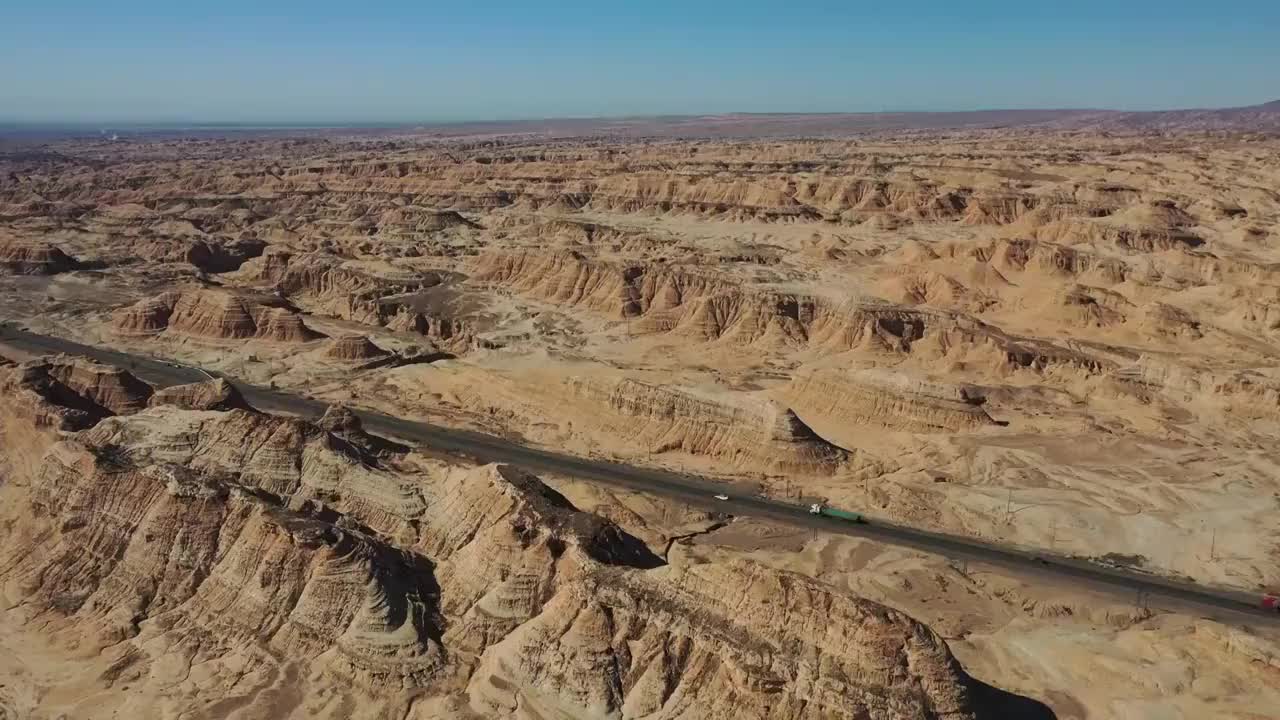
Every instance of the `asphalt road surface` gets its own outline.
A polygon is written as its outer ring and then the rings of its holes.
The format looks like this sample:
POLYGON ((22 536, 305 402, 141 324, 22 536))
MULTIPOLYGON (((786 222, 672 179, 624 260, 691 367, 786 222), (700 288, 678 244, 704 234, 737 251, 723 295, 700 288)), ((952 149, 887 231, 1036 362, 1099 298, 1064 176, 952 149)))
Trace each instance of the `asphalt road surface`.
MULTIPOLYGON (((1213 587, 1169 579, 1077 558, 1004 546, 914 528, 874 518, 861 524, 809 514, 807 504, 797 504, 753 496, 729 485, 696 476, 564 454, 473 431, 438 426, 353 408, 369 432, 476 461, 507 463, 538 472, 552 473, 660 496, 712 511, 766 520, 831 533, 863 537, 888 544, 907 547, 965 563, 997 567, 1027 578, 1111 594, 1147 607, 1188 612, 1228 623, 1280 623, 1280 614, 1260 608, 1261 593, 1213 587), (718 493, 730 496, 725 502, 714 498, 718 493)), ((251 404, 261 409, 317 418, 328 404, 299 394, 242 383, 226 376, 154 358, 128 354, 25 331, 10 323, 0 323, 0 343, 34 354, 72 353, 126 369, 159 387, 207 380, 217 375, 233 382, 251 404)))

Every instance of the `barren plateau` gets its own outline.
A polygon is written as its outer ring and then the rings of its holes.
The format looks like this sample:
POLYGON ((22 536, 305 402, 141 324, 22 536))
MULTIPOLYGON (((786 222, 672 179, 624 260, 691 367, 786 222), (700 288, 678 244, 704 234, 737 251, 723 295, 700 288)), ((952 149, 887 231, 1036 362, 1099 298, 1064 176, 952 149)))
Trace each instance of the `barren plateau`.
MULTIPOLYGON (((801 533, 507 466, 472 464, 367 435, 345 406, 482 431, 543 448, 717 477, 743 492, 823 504, 936 531, 1121 564, 1151 573, 1262 593, 1280 589, 1280 139, 1227 127, 1237 114, 1036 117, 1017 127, 884 130, 824 139, 633 137, 618 133, 480 132, 66 140, 0 153, 0 317, 41 333, 161 358, 308 395, 334 406, 319 423, 257 411, 225 380, 158 390, 123 370, 67 356, 40 358, 0 350, 0 717, 807 718, 1273 718, 1280 705, 1280 637, 1274 627, 1231 625, 848 538, 801 533)), ((1280 113, 1259 105, 1250 122, 1280 113)))

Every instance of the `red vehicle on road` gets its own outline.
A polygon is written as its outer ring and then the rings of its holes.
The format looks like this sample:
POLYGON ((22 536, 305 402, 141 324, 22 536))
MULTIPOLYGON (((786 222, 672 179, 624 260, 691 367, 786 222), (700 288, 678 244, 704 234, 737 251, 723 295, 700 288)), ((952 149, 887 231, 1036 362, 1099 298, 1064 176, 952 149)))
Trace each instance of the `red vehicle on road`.
POLYGON ((1265 594, 1262 598, 1260 605, 1263 609, 1278 613, 1280 613, 1280 595, 1269 594, 1265 594))

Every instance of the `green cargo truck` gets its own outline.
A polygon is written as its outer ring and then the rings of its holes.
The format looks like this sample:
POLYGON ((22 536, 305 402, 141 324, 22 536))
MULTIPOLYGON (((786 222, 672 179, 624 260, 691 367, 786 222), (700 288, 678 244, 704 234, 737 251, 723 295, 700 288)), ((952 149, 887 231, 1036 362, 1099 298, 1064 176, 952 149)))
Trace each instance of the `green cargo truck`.
POLYGON ((820 504, 812 504, 809 509, 809 513, 815 515, 820 515, 855 523, 864 523, 868 521, 862 514, 826 507, 820 504))

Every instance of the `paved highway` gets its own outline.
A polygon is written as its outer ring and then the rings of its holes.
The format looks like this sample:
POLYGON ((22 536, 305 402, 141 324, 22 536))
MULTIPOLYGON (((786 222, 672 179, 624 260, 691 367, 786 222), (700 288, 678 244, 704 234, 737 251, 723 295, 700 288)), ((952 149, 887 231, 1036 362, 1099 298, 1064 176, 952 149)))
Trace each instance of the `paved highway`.
MULTIPOLYGON (((1097 564, 1083 559, 1022 550, 873 519, 864 525, 808 514, 808 506, 736 493, 734 488, 702 477, 569 455, 530 446, 483 433, 416 422, 369 411, 356 410, 369 432, 424 446, 434 451, 486 462, 510 463, 537 472, 553 473, 661 496, 709 510, 756 518, 833 533, 857 536, 955 559, 1010 570, 1022 576, 1110 593, 1152 607, 1189 612, 1227 622, 1280 623, 1280 614, 1263 610, 1259 605, 1261 593, 1205 586, 1097 564), (716 494, 730 495, 726 502, 713 499, 716 494)), ((125 368, 158 387, 206 380, 212 375, 201 369, 32 333, 9 323, 0 323, 0 342, 33 354, 65 353, 88 356, 100 362, 125 368)), ((328 404, 294 393, 247 384, 229 378, 255 408, 317 418, 328 404)))

